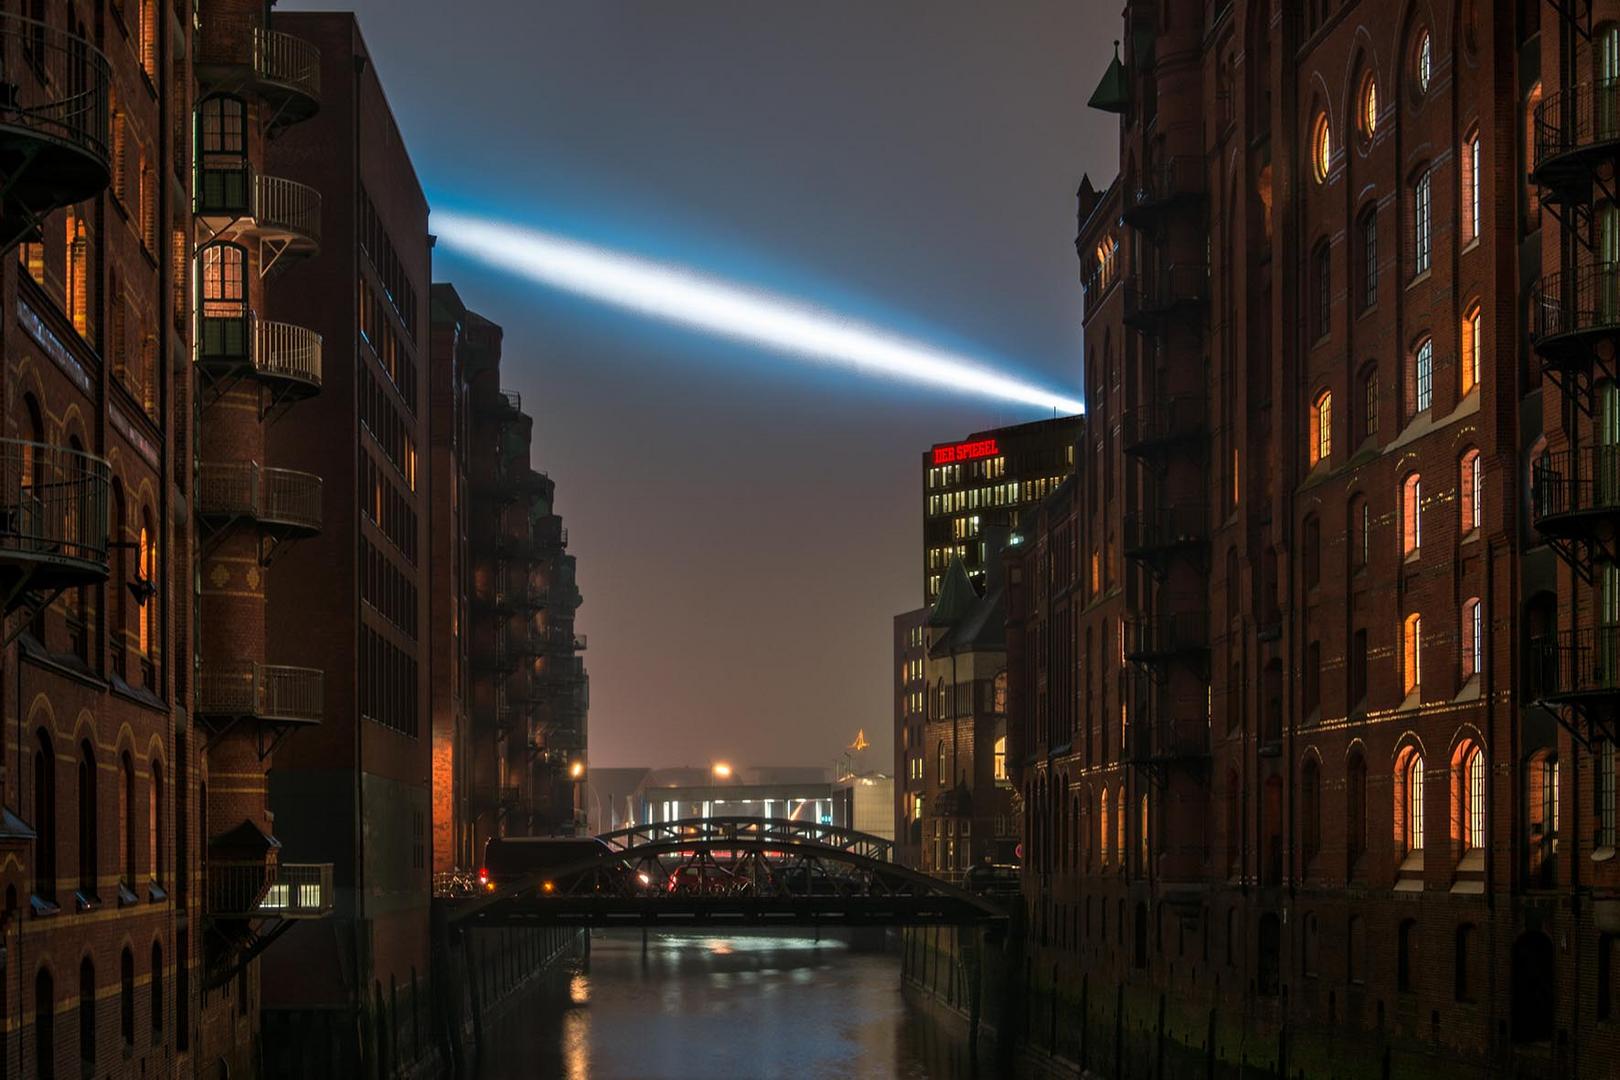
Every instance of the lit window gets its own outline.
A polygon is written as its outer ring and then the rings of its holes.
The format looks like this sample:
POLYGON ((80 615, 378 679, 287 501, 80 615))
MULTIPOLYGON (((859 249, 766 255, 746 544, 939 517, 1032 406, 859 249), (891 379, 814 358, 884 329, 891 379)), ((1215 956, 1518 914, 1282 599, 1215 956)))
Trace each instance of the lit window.
POLYGON ((1310 415, 1309 448, 1310 464, 1314 466, 1331 456, 1331 423, 1332 403, 1331 392, 1324 390, 1315 400, 1310 415))
POLYGON ((1414 73, 1419 93, 1427 93, 1431 86, 1433 57, 1432 40, 1429 30, 1425 29, 1420 32, 1414 56, 1414 73))
POLYGON ((1376 81, 1370 70, 1363 79, 1360 96, 1359 121, 1363 135, 1369 138, 1376 132, 1378 115, 1378 97, 1376 81))
POLYGON ((1414 412, 1419 413, 1429 410, 1433 403, 1433 382, 1434 348, 1432 338, 1426 338, 1417 346, 1413 356, 1413 401, 1414 412))
POLYGON ((1404 843, 1408 852, 1421 852, 1424 848, 1424 761, 1420 753, 1410 752, 1404 760, 1403 788, 1404 800, 1404 843))
POLYGON ((1107 789, 1105 787, 1100 796, 1099 823, 1099 858, 1101 865, 1106 866, 1109 862, 1109 843, 1110 837, 1108 824, 1109 808, 1109 801, 1107 789))
POLYGON ((1007 736, 1001 736, 995 740, 993 750, 993 775, 996 780, 1005 780, 1009 778, 1007 767, 1007 736))
POLYGON ((1421 533, 1421 479, 1419 474, 1413 473, 1405 479, 1402 489, 1402 527, 1403 555, 1412 555, 1420 549, 1422 540, 1421 533))
POLYGON ((1413 185, 1413 229, 1414 277, 1428 272, 1431 264, 1431 172, 1426 169, 1417 176, 1413 185))
POLYGON ((1466 835, 1462 838, 1464 850, 1481 849, 1484 845, 1486 824, 1485 803, 1485 760, 1482 750, 1476 745, 1468 750, 1462 771, 1463 789, 1462 807, 1464 811, 1463 820, 1466 825, 1466 835))
POLYGON ((1478 449, 1469 449, 1461 459, 1459 481, 1462 529, 1465 534, 1479 528, 1482 521, 1482 464, 1478 449))
POLYGON ((1481 375, 1481 349, 1482 308, 1477 302, 1465 314, 1461 328, 1462 350, 1461 379, 1461 394, 1466 395, 1478 386, 1481 375))
POLYGON ((1320 183, 1326 179, 1330 170, 1332 151, 1330 126, 1325 112, 1318 114, 1314 122, 1312 138, 1313 158, 1316 180, 1320 183))
POLYGON ((946 755, 944 742, 942 740, 937 743, 937 766, 936 770, 937 784, 944 787, 946 781, 946 755))
POLYGON ((1479 134, 1476 130, 1465 142, 1462 156, 1465 241, 1472 241, 1479 237, 1482 225, 1480 193, 1481 189, 1480 162, 1481 143, 1479 134))
POLYGON ((1462 636, 1462 673, 1465 680, 1479 674, 1483 668, 1483 641, 1482 604, 1478 598, 1472 598, 1465 603, 1463 608, 1461 632, 1462 636))
POLYGON ((1403 625, 1403 689, 1408 696, 1421 688, 1421 614, 1414 613, 1407 616, 1403 625))

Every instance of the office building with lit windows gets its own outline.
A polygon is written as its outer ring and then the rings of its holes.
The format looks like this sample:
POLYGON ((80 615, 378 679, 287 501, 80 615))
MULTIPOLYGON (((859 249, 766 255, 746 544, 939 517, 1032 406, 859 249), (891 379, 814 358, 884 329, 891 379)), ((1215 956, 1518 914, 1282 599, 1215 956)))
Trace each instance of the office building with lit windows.
POLYGON ((925 715, 926 620, 930 609, 920 608, 893 617, 893 692, 894 797, 893 828, 896 861, 913 868, 921 864, 922 805, 925 795, 922 754, 925 715))
POLYGON ((984 530, 992 526, 1012 526, 1020 510, 1042 500, 1071 470, 1082 423, 1081 417, 1063 417, 974 433, 962 440, 934 445, 922 455, 924 566, 924 601, 932 605, 940 591, 945 572, 953 560, 960 559, 971 580, 982 586, 986 559, 984 530))

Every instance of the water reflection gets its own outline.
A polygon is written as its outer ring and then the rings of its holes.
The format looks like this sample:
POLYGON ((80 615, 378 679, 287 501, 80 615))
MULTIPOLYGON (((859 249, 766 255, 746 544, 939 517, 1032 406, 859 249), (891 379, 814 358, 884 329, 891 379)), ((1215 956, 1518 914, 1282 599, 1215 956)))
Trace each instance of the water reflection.
POLYGON ((952 1080, 999 1075, 992 1064, 975 1067, 959 1025, 940 1021, 900 994, 897 960, 892 956, 854 952, 839 942, 776 936, 717 937, 699 934, 652 934, 644 943, 639 931, 597 934, 588 960, 555 974, 520 1006, 486 1031, 488 1049, 478 1074, 486 1080, 565 1077, 569 1080, 709 1080, 716 1078, 901 1078, 905 1080, 952 1080))

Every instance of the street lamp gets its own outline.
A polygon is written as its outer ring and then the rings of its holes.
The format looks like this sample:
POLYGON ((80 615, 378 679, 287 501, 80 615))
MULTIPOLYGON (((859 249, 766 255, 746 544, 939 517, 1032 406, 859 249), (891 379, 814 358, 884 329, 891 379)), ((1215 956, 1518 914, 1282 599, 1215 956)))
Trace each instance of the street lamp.
POLYGON ((733 771, 731 765, 725 762, 717 762, 712 767, 712 772, 714 777, 719 780, 726 780, 731 778, 733 771))
POLYGON ((585 770, 583 762, 577 760, 572 762, 569 768, 569 774, 572 779, 577 780, 583 777, 585 770))

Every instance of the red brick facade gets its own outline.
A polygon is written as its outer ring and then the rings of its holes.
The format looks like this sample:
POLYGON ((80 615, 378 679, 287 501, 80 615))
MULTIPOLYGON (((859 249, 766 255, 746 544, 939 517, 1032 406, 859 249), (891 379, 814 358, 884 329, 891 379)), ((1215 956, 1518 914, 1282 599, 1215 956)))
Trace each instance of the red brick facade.
POLYGON ((1129 1027, 1163 1028, 1170 1053, 1274 1064, 1315 1076, 1503 1068, 1527 1075, 1607 1075, 1620 1035, 1615 999, 1614 708, 1620 599, 1605 446, 1620 440, 1620 411, 1604 384, 1613 352, 1619 231, 1604 201, 1617 162, 1611 115, 1620 46, 1608 5, 1277 4, 1256 0, 1191 7, 1129 3, 1124 51, 1092 101, 1121 115, 1120 178, 1105 194, 1082 187, 1079 251, 1085 275, 1087 432, 1074 486, 1029 518, 1009 566, 1010 729, 1025 803, 1032 993, 1084 1008, 1057 1047, 1107 1071, 1131 1067, 1129 1027))

